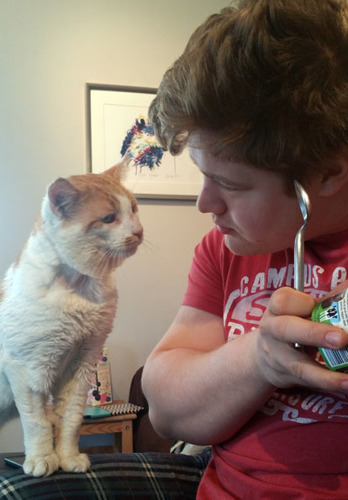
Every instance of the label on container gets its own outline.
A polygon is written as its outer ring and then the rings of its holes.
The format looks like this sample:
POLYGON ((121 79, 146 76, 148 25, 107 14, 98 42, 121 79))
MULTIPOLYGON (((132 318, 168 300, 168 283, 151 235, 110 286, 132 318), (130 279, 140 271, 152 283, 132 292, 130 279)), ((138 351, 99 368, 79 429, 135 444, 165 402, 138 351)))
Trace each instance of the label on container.
MULTIPOLYGON (((316 305, 312 313, 312 320, 323 323, 331 324, 335 326, 340 327, 348 332, 348 288, 340 292, 316 305)), ((327 366, 332 370, 348 369, 348 347, 341 350, 335 350, 320 347, 319 350, 327 366)))

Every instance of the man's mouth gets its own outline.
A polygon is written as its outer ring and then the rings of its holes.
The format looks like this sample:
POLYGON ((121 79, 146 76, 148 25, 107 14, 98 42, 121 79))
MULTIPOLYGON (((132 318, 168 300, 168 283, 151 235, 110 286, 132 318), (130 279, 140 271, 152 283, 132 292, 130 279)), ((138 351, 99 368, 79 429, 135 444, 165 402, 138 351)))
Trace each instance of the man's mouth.
POLYGON ((216 225, 217 230, 223 234, 232 234, 234 232, 233 229, 229 228, 230 227, 223 226, 215 222, 215 227, 216 225))

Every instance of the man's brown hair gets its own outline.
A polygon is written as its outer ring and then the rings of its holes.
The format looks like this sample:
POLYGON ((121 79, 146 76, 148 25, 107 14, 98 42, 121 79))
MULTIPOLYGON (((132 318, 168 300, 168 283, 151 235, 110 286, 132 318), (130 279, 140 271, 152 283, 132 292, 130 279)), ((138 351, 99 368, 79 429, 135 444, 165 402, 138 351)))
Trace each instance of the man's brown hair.
POLYGON ((164 75, 156 97, 150 107, 150 118, 160 142, 173 154, 178 154, 184 146, 191 131, 201 129, 218 132, 212 153, 230 155, 259 168, 281 171, 288 180, 296 178, 301 181, 312 175, 314 171, 325 170, 330 160, 348 145, 348 0, 245 0, 240 2, 238 8, 229 7, 211 16, 193 33, 182 55, 164 75))

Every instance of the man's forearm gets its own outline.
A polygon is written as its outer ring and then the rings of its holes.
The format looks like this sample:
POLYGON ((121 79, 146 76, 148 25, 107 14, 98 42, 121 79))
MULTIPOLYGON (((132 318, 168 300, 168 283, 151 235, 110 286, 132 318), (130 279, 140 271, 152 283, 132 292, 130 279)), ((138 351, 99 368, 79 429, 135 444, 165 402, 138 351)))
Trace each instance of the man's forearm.
POLYGON ((150 418, 157 431, 162 435, 199 444, 211 444, 222 441, 230 437, 241 428, 273 393, 274 387, 266 381, 258 369, 255 361, 256 339, 256 331, 235 339, 212 352, 204 352, 191 349, 180 348, 164 351, 155 351, 149 358, 145 366, 143 376, 143 389, 150 406, 150 418))

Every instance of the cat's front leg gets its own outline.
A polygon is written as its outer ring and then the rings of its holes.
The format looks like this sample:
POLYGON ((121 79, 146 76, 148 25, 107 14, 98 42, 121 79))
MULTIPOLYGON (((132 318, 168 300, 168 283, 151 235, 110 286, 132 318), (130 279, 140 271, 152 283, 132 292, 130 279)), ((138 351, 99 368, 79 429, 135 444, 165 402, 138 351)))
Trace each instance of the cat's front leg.
POLYGON ((93 368, 90 366, 81 367, 72 380, 65 385, 60 392, 55 405, 56 421, 56 453, 58 454, 60 467, 67 472, 84 472, 88 470, 90 466, 90 462, 86 454, 79 452, 78 442, 79 440, 79 432, 85 408, 88 388, 93 368))
POLYGON ((47 417, 45 406, 47 397, 38 392, 32 391, 31 388, 25 385, 24 378, 19 378, 13 372, 8 374, 16 405, 19 412, 23 429, 25 450, 26 458, 23 467, 25 473, 37 477, 50 475, 58 469, 59 463, 58 457, 54 450, 53 446, 52 425, 47 417))

